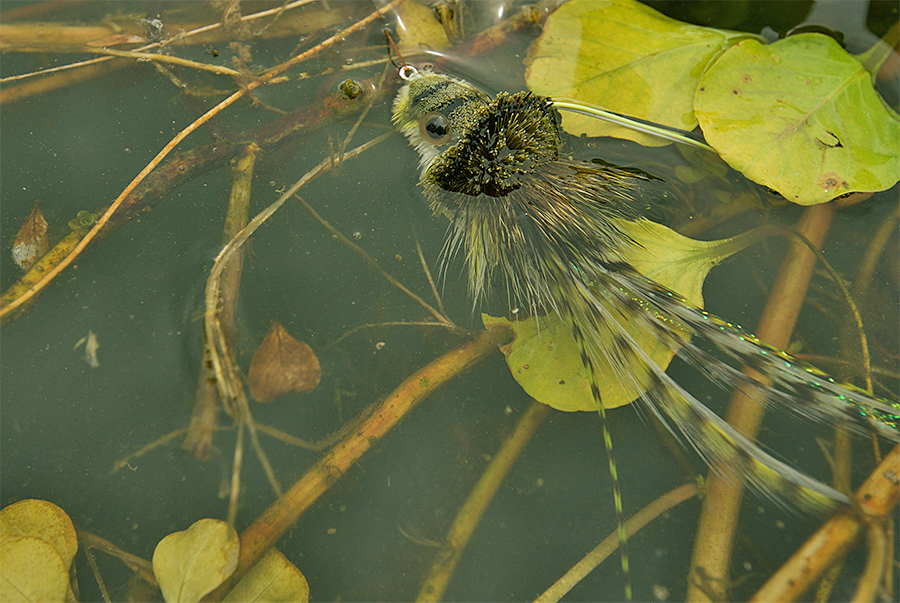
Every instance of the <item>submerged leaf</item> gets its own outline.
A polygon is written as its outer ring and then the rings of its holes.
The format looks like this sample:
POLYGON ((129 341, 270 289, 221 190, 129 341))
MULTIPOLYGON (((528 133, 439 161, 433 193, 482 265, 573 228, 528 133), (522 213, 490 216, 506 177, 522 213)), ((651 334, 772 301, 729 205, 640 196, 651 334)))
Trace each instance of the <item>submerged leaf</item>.
POLYGON ((840 47, 832 38, 821 34, 801 34, 767 45, 748 39, 728 50, 703 76, 694 104, 701 127, 707 140, 728 164, 752 180, 776 190, 790 201, 803 205, 818 204, 850 192, 873 192, 891 188, 900 178, 900 121, 881 101, 864 66, 840 47))
POLYGON ((254 354, 249 371, 248 379, 252 396, 259 402, 269 402, 288 393, 308 393, 317 387, 321 377, 321 369, 316 355, 308 345, 294 338, 277 322, 273 322, 272 327, 254 354))
POLYGON ((223 599, 223 603, 252 603, 259 602, 278 603, 282 602, 305 603, 309 601, 309 587, 307 581, 299 569, 290 562, 282 553, 275 549, 270 549, 256 565, 248 571, 238 584, 223 599))
POLYGON ((234 571, 237 564, 239 548, 239 539, 235 530, 222 520, 202 519, 194 523, 189 529, 168 535, 156 547, 152 560, 153 570, 166 603, 197 601, 224 582, 234 571))
MULTIPOLYGON (((578 346, 569 327, 555 314, 513 321, 482 314, 484 325, 498 339, 513 339, 510 343, 500 346, 513 376, 533 398, 556 409, 566 411, 596 411, 596 406, 578 346), (514 337, 505 337, 507 329, 514 337)), ((712 267, 757 239, 754 231, 730 239, 708 242, 692 240, 649 220, 641 219, 636 221, 615 220, 617 227, 641 245, 628 259, 642 274, 677 292, 699 308, 703 306, 702 287, 704 279, 712 267)), ((598 382, 604 407, 613 408, 631 403, 643 392, 621 382, 602 356, 598 361, 598 382)), ((651 332, 634 326, 620 316, 615 316, 622 326, 657 365, 665 369, 675 354, 651 332)))
POLYGON ((65 563, 53 546, 41 539, 32 537, 11 537, 0 542, 0 600, 5 603, 24 602, 47 603, 64 602, 67 593, 69 574, 65 563))
POLYGON ((43 540, 55 549, 63 561, 67 572, 78 549, 77 536, 71 519, 61 508, 54 504, 44 500, 26 499, 5 507, 0 513, 0 542, 15 537, 33 537, 43 540))
MULTIPOLYGON (((630 0, 573 0, 558 8, 548 19, 542 34, 529 51, 526 79, 529 88, 536 93, 557 98, 567 97, 601 106, 605 109, 676 128, 690 130, 697 125, 693 112, 693 97, 700 77, 709 64, 730 45, 751 35, 696 26, 675 21, 638 2, 630 0)), ((565 112, 563 116, 563 129, 572 135, 611 136, 632 140, 650 146, 669 144, 666 140, 653 137, 589 117, 565 112)))
POLYGON ((50 250, 47 232, 48 225, 40 209, 40 201, 37 201, 32 211, 22 225, 12 245, 12 256, 17 266, 23 270, 27 270, 50 250))

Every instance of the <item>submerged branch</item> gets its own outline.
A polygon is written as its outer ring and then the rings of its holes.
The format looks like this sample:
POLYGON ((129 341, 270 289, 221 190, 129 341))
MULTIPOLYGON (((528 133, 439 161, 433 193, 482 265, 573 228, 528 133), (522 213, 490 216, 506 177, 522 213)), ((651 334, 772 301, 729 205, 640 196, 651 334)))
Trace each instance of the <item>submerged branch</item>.
MULTIPOLYGON (((687 596, 688 600, 702 602, 726 599, 726 586, 729 582, 729 569, 743 491, 741 479, 725 466, 710 470, 707 492, 694 545, 687 596)), ((800 241, 793 241, 784 260, 756 333, 759 339, 781 349, 787 348, 816 263, 816 255, 800 241)), ((763 419, 764 407, 755 399, 737 390, 732 396, 726 419, 748 438, 754 438, 763 419)), ((833 203, 807 207, 796 229, 817 247, 821 247, 829 228, 834 211, 833 203)), ((744 368, 752 377, 764 383, 766 379, 751 369, 744 368)))
MULTIPOLYGON (((558 601, 603 561, 618 549, 619 544, 617 532, 613 532, 589 553, 552 586, 535 600, 535 603, 549 603, 558 601)), ((656 518, 673 507, 691 498, 699 493, 699 487, 694 484, 686 484, 669 492, 646 506, 625 522, 625 530, 631 537, 656 518)))
POLYGON ((441 601, 458 562, 466 548, 471 536, 503 481, 514 465, 519 456, 550 412, 550 407, 533 400, 520 419, 514 431, 509 435, 480 478, 455 518, 441 546, 436 553, 430 570, 422 585, 417 598, 419 602, 441 601))
MULTIPOLYGON (((291 137, 314 131, 348 117, 362 108, 362 102, 384 91, 374 86, 374 79, 361 83, 363 94, 353 101, 347 101, 339 91, 322 100, 318 106, 304 108, 235 136, 231 140, 202 145, 176 155, 154 170, 137 186, 127 193, 105 227, 100 228, 95 237, 100 240, 133 218, 148 212, 178 187, 197 177, 226 165, 244 149, 249 141, 257 143, 264 153, 274 151, 291 137)), ((55 246, 15 284, 0 297, 0 320, 4 323, 14 316, 12 304, 21 305, 18 301, 44 281, 48 272, 53 271, 69 257, 80 243, 83 235, 74 233, 55 246)), ((109 205, 100 211, 108 211, 109 205)))
POLYGON ((477 364, 497 349, 492 337, 487 331, 482 331, 473 339, 447 353, 411 375, 381 403, 369 413, 365 420, 308 470, 300 480, 241 534, 239 564, 233 575, 205 600, 220 600, 306 510, 360 458, 368 451, 417 405, 446 382, 477 364))
POLYGON ((880 524, 891 519, 900 496, 900 480, 896 469, 900 466, 900 445, 896 445, 855 494, 860 510, 848 509, 836 515, 818 530, 804 544, 766 583, 750 601, 795 601, 800 599, 809 588, 819 581, 828 569, 841 560, 859 541, 867 531, 867 524, 880 524))

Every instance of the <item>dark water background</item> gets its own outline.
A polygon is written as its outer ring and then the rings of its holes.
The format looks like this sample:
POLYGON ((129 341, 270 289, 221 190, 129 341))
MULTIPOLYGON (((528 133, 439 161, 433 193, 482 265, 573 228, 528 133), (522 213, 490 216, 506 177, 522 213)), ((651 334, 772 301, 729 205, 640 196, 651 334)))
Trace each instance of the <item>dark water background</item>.
MULTIPOLYGON (((110 475, 113 463, 159 437, 188 424, 200 361, 203 286, 220 243, 230 173, 222 168, 179 187, 152 212, 118 229, 57 278, 27 313, 1 330, 0 506, 25 498, 45 498, 64 508, 77 525, 147 559, 160 538, 203 517, 224 518, 228 503, 217 495, 230 467, 235 432, 223 430, 215 440, 219 453, 204 463, 185 456, 176 441, 133 461, 131 467, 110 475), (99 337, 99 367, 92 369, 72 347, 91 330, 99 337)), ((409 540, 400 531, 439 541, 491 456, 529 403, 498 354, 432 396, 327 493, 280 542, 279 547, 308 577, 314 600, 408 600, 414 598, 435 549, 409 540)), ((327 232, 297 202, 288 202, 252 239, 243 275, 235 350, 244 370, 273 319, 319 352, 325 374, 316 392, 253 407, 254 419, 312 441, 324 437, 458 341, 438 328, 391 327, 363 330, 330 347, 343 333, 365 323, 427 320, 427 314, 327 232)), ((37 198, 56 238, 80 209, 94 211, 110 202, 167 142, 199 115, 197 107, 146 62, 70 87, 2 107, 1 240, 9 244, 37 198)), ((615 528, 610 484, 597 416, 554 412, 530 444, 485 516, 458 568, 446 599, 479 601, 532 599, 615 528)), ((430 215, 417 189, 417 156, 397 135, 301 192, 327 220, 367 250, 392 274, 425 298, 431 297, 414 248, 417 238, 433 267, 439 255, 446 224, 430 215)), ((631 564, 636 600, 654 600, 654 586, 666 587, 671 601, 683 598, 699 503, 691 500, 630 539, 631 564)), ((658 435, 628 406, 610 414, 626 512, 633 512, 686 480, 658 435)), ((745 502, 736 576, 746 577, 733 596, 746 599, 818 524, 818 518, 795 516, 752 496, 745 502)), ((705 290, 709 310, 752 329, 767 296, 758 283, 771 283, 784 245, 772 239, 712 271, 705 290)), ((710 193, 708 180, 693 186, 677 183, 676 165, 704 168, 704 159, 686 159, 676 149, 647 150, 626 143, 569 141, 573 153, 647 169, 672 184, 651 210, 664 219, 684 218, 681 192, 700 200, 710 193)), ((804 19, 811 2, 652 2, 671 16, 704 25, 758 32, 766 25, 783 32, 804 19)), ((825 253, 840 272, 852 275, 870 236, 897 204, 897 187, 838 213, 825 253)), ((353 120, 307 137, 292 152, 261 163, 254 178, 252 215, 329 153, 329 138, 342 139, 353 120)), ((813 439, 829 430, 779 417, 764 428, 763 441, 805 471, 827 480, 827 466, 813 439)), ((521 54, 537 33, 528 33, 488 60, 452 62, 459 73, 489 90, 524 88, 521 54)), ((818 354, 836 354, 835 328, 826 317, 843 313, 832 284, 819 275, 796 336, 818 354)), ((773 205, 766 211, 744 213, 702 236, 712 238, 741 232, 767 219, 792 224, 801 214, 731 172, 711 186, 737 198, 745 192, 773 205)), ((875 364, 896 367, 896 257, 877 272, 878 290, 887 292, 869 336, 888 348, 875 364)), ((334 75, 258 89, 261 100, 288 111, 314 102, 341 81, 334 75)), ((176 19, 172 5, 155 2, 73 4, 59 19, 93 22, 110 13, 176 19)), ((380 57, 379 25, 298 69, 307 71, 380 57)), ((246 450, 239 532, 274 500, 253 454, 246 450)), ((623 584, 617 559, 608 560, 571 593, 569 600, 620 600, 623 584)), ((263 443, 283 486, 291 485, 320 455, 265 438, 263 443)), ((440 287, 450 317, 469 328, 479 329, 456 262, 440 287)), ((82 54, 2 54, 0 62, 3 77, 79 60, 82 54)), ((273 114, 242 100, 215 119, 217 126, 233 133, 272 119, 273 114)), ((283 61, 298 42, 296 38, 251 41, 255 64, 267 67, 283 61)), ((373 110, 355 138, 357 144, 385 131, 397 81, 373 110)), ((676 365, 672 373, 720 413, 728 397, 676 365)), ((868 25, 879 36, 897 18, 895 2, 873 2, 868 25)), ((116 561, 100 557, 100 568, 114 594, 123 597, 128 574, 116 561)), ((230 66, 231 49, 223 42, 215 59, 198 46, 173 47, 175 55, 230 66)), ((83 601, 100 598, 83 555, 76 560, 83 601)), ((850 597, 860 561, 852 557, 834 599, 850 597)), ((5 291, 20 275, 6 252, 0 260, 0 282, 5 291)), ((230 80, 178 72, 194 81, 233 92, 230 80)), ((183 150, 213 140, 203 129, 183 142, 183 150)), ((481 3, 476 15, 486 26, 497 2, 481 3)), ((864 443, 859 446, 861 473, 872 468, 864 443)), ((335 9, 365 15, 372 4, 351 9, 334 1, 335 9)), ((504 314, 504 295, 486 310, 504 314)), ((244 2, 244 15, 269 5, 244 2)), ((884 257, 898 255, 895 234, 884 257)), ((207 6, 204 23, 219 19, 207 6)), ((369 78, 377 66, 352 75, 369 78)))

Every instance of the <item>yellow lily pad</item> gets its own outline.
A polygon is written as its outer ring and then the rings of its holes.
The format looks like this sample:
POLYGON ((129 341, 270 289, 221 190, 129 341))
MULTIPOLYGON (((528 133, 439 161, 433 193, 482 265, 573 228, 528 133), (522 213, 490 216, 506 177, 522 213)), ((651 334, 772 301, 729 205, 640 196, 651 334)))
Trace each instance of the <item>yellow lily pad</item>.
POLYGON ((395 9, 398 17, 398 26, 397 31, 399 38, 398 44, 400 53, 407 57, 411 57, 422 51, 438 51, 448 49, 451 45, 445 29, 437 19, 433 10, 426 5, 414 2, 404 2, 395 9))
MULTIPOLYGON (((691 130, 698 124, 694 115, 693 96, 700 78, 707 66, 732 44, 752 36, 748 34, 701 27, 678 22, 634 0, 573 0, 558 8, 548 19, 541 36, 530 48, 527 60, 526 83, 536 93, 557 98, 566 97, 601 106, 605 109, 680 129, 691 130)), ((563 112, 563 130, 573 135, 610 136, 631 140, 647 146, 664 146, 668 141, 582 115, 563 112)))
POLYGON ((309 587, 305 578, 298 568, 291 563, 281 552, 275 549, 270 549, 262 559, 252 568, 248 572, 223 600, 226 603, 280 603, 284 602, 307 603, 309 599, 309 587))
POLYGON ((15 537, 34 537, 45 541, 54 548, 64 562, 67 572, 70 567, 78 548, 76 532, 69 516, 58 506, 47 501, 34 499, 26 499, 10 505, 0 511, 0 542, 15 537))
POLYGON ((703 76, 695 97, 694 107, 705 137, 728 164, 752 180, 776 190, 790 201, 803 205, 818 204, 850 192, 871 192, 885 190, 900 181, 900 119, 882 103, 865 67, 829 36, 812 33, 792 36, 769 45, 763 45, 753 40, 745 40, 729 49, 703 76))
POLYGON ((225 581, 234 571, 238 562, 239 538, 234 529, 223 521, 211 519, 200 519, 188 529, 168 535, 156 547, 152 560, 153 570, 165 600, 169 603, 198 601, 225 581))
POLYGON ((68 568, 55 548, 44 540, 34 537, 9 537, 0 542, 0 600, 5 603, 24 602, 47 603, 64 602, 68 590, 69 580, 68 568))
MULTIPOLYGON (((510 342, 500 346, 513 376, 528 394, 540 402, 562 411, 597 411, 579 348, 568 326, 555 314, 516 320, 482 314, 485 328, 500 341, 510 342)), ((628 261, 644 275, 678 293, 697 307, 703 306, 702 284, 710 268, 753 242, 757 236, 754 231, 732 238, 709 242, 692 240, 650 220, 640 219, 636 221, 615 220, 617 227, 642 245, 630 254, 628 261)), ((598 383, 604 407, 613 408, 628 404, 638 398, 646 388, 622 383, 615 377, 616 373, 602 356, 598 361, 598 383)), ((675 352, 657 339, 654 334, 619 316, 614 317, 659 367, 666 369, 675 352)), ((641 370, 635 370, 636 375, 646 374, 641 370)), ((686 340, 690 333, 682 332, 686 340)))

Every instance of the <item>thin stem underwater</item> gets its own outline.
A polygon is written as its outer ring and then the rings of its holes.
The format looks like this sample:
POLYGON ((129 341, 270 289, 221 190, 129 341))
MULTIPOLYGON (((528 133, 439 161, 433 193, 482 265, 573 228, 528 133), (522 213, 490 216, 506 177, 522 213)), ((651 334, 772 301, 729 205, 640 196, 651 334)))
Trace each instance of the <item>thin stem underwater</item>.
MULTIPOLYGON (((740 506, 743 495, 740 479, 724 467, 710 472, 706 497, 696 535, 688 585, 687 600, 712 602, 711 591, 717 600, 724 600, 740 506), (720 477, 720 472, 731 477, 727 478, 720 477)), ((816 255, 801 242, 792 244, 782 266, 757 329, 757 337, 783 350, 789 343, 816 261, 816 255)), ((725 419, 744 434, 753 437, 759 429, 764 413, 764 407, 749 396, 737 390, 732 397, 725 419)), ((797 229, 818 248, 822 246, 835 210, 832 204, 812 206, 804 212, 797 229)))
POLYGON ((214 107, 177 134, 131 182, 109 207, 87 234, 64 259, 19 297, 0 308, 0 320, 5 318, 36 295, 60 273, 74 261, 107 223, 130 193, 144 180, 181 141, 220 112, 260 85, 269 81, 295 64, 308 59, 347 36, 360 30, 399 4, 403 0, 393 0, 386 5, 377 9, 365 18, 330 37, 307 51, 267 71, 257 80, 250 82, 214 107))

